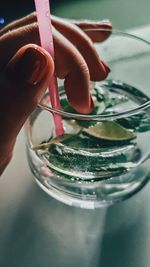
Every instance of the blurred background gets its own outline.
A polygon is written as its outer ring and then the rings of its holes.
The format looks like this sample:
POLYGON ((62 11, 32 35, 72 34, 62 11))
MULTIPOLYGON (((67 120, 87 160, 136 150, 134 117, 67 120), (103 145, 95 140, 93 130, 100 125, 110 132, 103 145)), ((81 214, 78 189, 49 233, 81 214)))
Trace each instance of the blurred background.
MULTIPOLYGON (((112 22, 115 27, 121 29, 126 29, 141 26, 146 24, 150 24, 150 0, 51 0, 51 5, 53 14, 63 17, 74 18, 80 19, 81 18, 86 19, 84 18, 99 19, 105 19, 109 18, 112 22)), ((14 1, 6 0, 1 0, 0 7, 0 18, 5 18, 5 23, 7 23, 14 19, 18 18, 34 10, 34 0, 12 0, 14 1)))

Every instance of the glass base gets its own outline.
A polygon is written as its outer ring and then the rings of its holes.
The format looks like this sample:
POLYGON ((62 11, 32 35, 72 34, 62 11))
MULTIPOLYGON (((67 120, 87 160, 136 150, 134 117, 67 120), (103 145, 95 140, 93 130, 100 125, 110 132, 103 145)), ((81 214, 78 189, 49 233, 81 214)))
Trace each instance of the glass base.
POLYGON ((43 162, 39 160, 37 164, 40 164, 40 171, 35 163, 38 159, 33 157, 32 151, 28 150, 28 159, 32 173, 36 177, 36 181, 39 186, 43 190, 49 195, 65 204, 76 207, 84 208, 88 209, 92 209, 104 207, 127 199, 142 189, 149 180, 150 179, 149 164, 144 163, 143 165, 128 173, 105 180, 92 183, 83 182, 81 183, 69 180, 64 180, 59 177, 55 176, 50 176, 50 171, 48 174, 48 169, 44 166, 43 162), (32 161, 30 160, 32 156, 32 161))

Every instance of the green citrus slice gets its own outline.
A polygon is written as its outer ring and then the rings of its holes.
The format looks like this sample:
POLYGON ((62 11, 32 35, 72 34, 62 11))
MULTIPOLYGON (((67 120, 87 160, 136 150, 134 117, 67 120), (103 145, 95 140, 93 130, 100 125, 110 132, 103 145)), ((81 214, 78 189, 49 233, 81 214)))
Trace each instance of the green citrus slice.
POLYGON ((91 137, 95 137, 101 139, 109 141, 128 141, 136 137, 136 135, 134 132, 123 127, 117 123, 112 121, 107 121, 105 122, 97 123, 97 124, 88 128, 84 128, 83 131, 84 132, 91 136, 91 137))

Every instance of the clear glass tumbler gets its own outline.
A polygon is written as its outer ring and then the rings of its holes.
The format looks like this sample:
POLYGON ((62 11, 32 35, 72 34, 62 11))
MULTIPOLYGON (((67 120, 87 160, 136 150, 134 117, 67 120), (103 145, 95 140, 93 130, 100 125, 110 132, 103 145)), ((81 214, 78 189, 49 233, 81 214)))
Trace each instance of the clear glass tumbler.
MULTIPOLYGON (((69 106, 63 86, 60 86, 60 95, 62 110, 55 110, 51 107, 48 93, 46 93, 37 108, 28 119, 25 127, 26 131, 26 141, 28 162, 38 184, 44 191, 53 197, 64 203, 74 206, 93 209, 114 203, 128 198, 140 190, 146 184, 150 177, 150 146, 149 142, 150 138, 150 92, 149 88, 150 82, 150 46, 149 42, 128 33, 113 30, 110 35, 108 31, 109 38, 96 46, 101 58, 107 63, 111 70, 107 80, 94 83, 92 93, 95 103, 95 107, 92 114, 86 115, 77 113, 69 106), (57 115, 62 117, 64 132, 64 136, 56 137, 56 130, 53 117, 57 115)), ((99 31, 106 32, 106 29, 96 29, 99 31)))

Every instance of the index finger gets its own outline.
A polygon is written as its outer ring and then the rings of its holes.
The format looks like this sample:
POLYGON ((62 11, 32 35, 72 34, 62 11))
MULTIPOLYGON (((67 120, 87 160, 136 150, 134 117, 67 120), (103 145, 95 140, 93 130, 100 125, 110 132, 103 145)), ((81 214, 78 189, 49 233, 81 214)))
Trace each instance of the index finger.
MULTIPOLYGON (((107 20, 96 21, 90 20, 71 20, 62 18, 62 20, 70 22, 70 21, 81 29, 91 38, 93 42, 101 42, 108 38, 111 33, 112 27, 111 21, 107 20), (99 31, 97 30, 102 28, 108 30, 104 32, 101 31, 99 31), (88 30, 91 29, 91 31, 88 30), (95 28, 95 32, 94 30, 95 28)), ((36 12, 34 12, 20 19, 16 20, 2 28, 0 31, 0 36, 1 36, 6 33, 6 32, 11 31, 20 27, 25 26, 34 22, 37 22, 37 19, 36 12)), ((52 23, 55 27, 55 20, 59 18, 53 15, 52 16, 52 23)))

